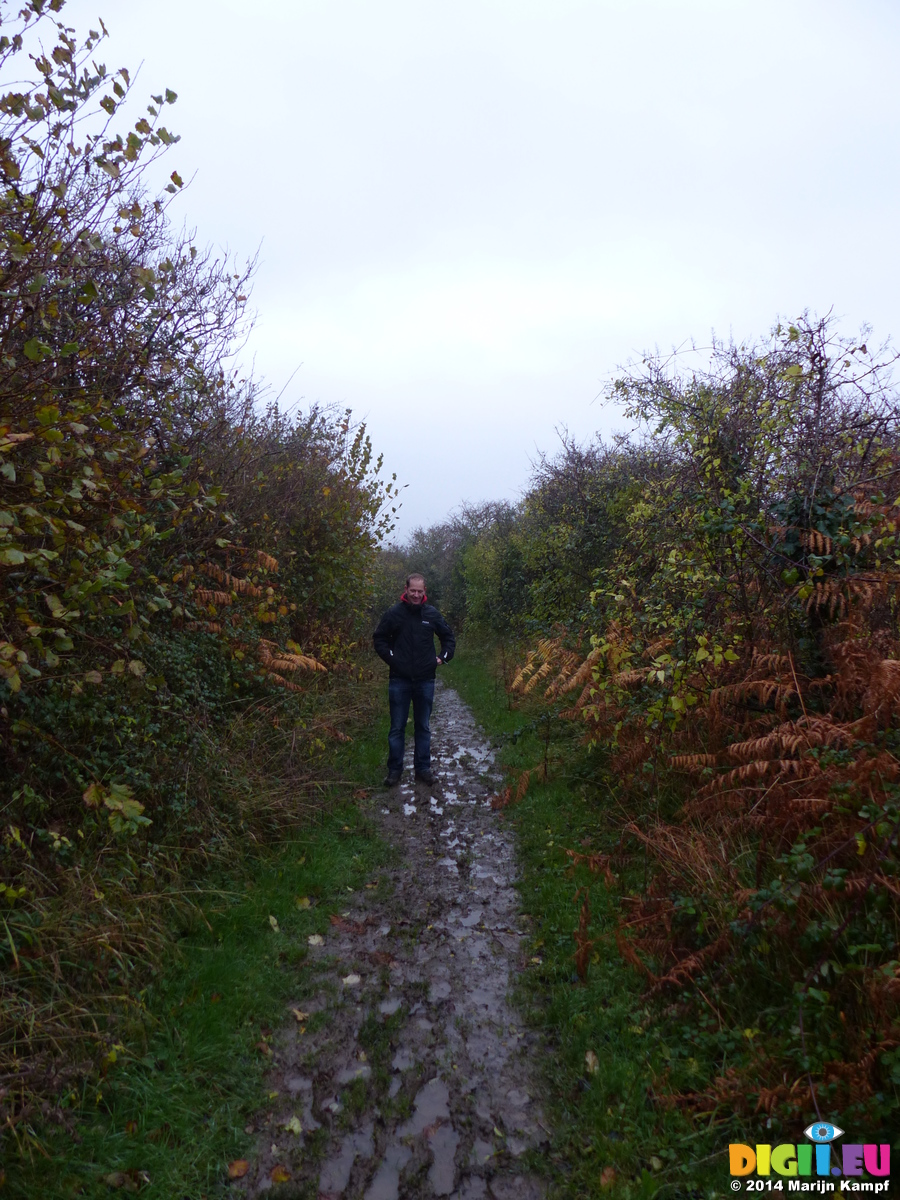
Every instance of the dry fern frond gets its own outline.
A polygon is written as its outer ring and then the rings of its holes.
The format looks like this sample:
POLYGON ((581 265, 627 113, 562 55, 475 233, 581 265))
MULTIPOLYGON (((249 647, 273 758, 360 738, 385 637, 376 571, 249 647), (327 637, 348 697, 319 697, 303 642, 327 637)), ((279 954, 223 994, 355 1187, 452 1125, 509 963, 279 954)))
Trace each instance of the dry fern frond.
POLYGON ((658 655, 667 651, 673 644, 673 638, 666 636, 655 641, 646 647, 642 654, 642 658, 648 661, 652 660, 658 655))
POLYGON ((639 668, 618 672, 613 678, 614 683, 621 687, 630 687, 646 681, 650 676, 653 668, 639 668))
POLYGON ((533 650, 528 656, 525 662, 514 677, 510 685, 509 690, 513 692, 518 691, 529 677, 534 669, 536 655, 533 650))
POLYGON ((801 537, 802 544, 810 551, 817 556, 830 555, 833 553, 833 543, 831 538, 817 530, 808 530, 803 533, 801 537))
POLYGON ((860 574, 843 578, 833 577, 816 580, 813 589, 806 602, 806 608, 808 613, 826 610, 830 618, 846 616, 851 601, 858 603, 865 608, 871 607, 875 602, 885 597, 888 590, 888 581, 883 575, 864 575, 860 574))
POLYGON ((272 671, 265 671, 265 678, 290 691, 297 692, 302 692, 305 690, 300 686, 286 679, 281 675, 272 671))
POLYGON ((535 671, 525 685, 523 689, 524 694, 529 694, 541 680, 545 678, 553 669, 553 663, 547 660, 535 671))
POLYGON ((641 738, 630 745, 621 746, 620 750, 612 759, 610 765, 614 773, 623 776, 627 776, 650 757, 652 751, 650 745, 641 738))
POLYGON ((258 655, 262 664, 268 668, 280 672, 284 671, 293 672, 299 669, 312 671, 326 672, 327 668, 317 660, 309 656, 291 653, 282 649, 272 642, 266 639, 260 639, 258 646, 258 655))
POLYGON ((622 958, 652 982, 656 983, 657 977, 641 959, 625 937, 617 930, 615 936, 617 947, 622 958))
POLYGON ((775 653, 763 653, 755 650, 752 659, 752 669, 756 670, 777 671, 783 671, 787 672, 791 670, 791 660, 789 656, 775 653))
POLYGON ((263 589, 253 584, 250 580, 237 578, 231 575, 216 564, 212 563, 202 563, 198 569, 209 577, 214 579, 228 589, 241 595, 245 595, 255 598, 261 598, 264 594, 263 589))
POLYGON ((693 771, 719 765, 719 755, 698 753, 696 754, 670 756, 669 763, 674 769, 693 771))
POLYGON ((572 675, 573 668, 579 663, 580 655, 567 650, 562 656, 560 662, 556 664, 558 671, 556 678, 550 683, 544 693, 546 699, 554 699, 562 692, 569 690, 567 686, 572 675))
POLYGON ((732 759, 745 762, 760 759, 767 754, 776 755, 780 758, 788 754, 799 754, 812 747, 850 745, 857 739, 843 726, 825 717, 804 717, 792 722, 787 722, 761 737, 731 744, 724 752, 732 759))
POLYGON ((647 994, 651 996, 668 986, 681 986, 690 981, 690 979, 709 964, 723 957, 731 948, 733 937, 731 930, 727 930, 706 947, 682 959, 662 977, 658 978, 647 994))
POLYGON ((561 686, 559 690, 560 694, 567 694, 580 686, 593 682, 593 669, 603 655, 600 648, 594 648, 582 662, 578 668, 561 686))
POLYGON ((780 708, 790 699, 798 695, 796 688, 792 685, 775 680, 746 680, 714 689, 710 695, 710 707, 720 707, 730 703, 738 704, 753 700, 760 705, 776 705, 780 708))
POLYGON ((564 852, 572 861, 573 866, 585 865, 594 874, 603 874, 607 887, 612 888, 616 885, 617 879, 610 868, 610 856, 602 853, 586 854, 569 849, 564 852))
POLYGON ((210 603, 222 606, 229 606, 232 602, 231 593, 204 589, 197 589, 194 593, 195 598, 206 605, 210 603))
POLYGON ((773 776, 780 782, 790 779, 795 780, 803 780, 822 774, 822 769, 815 760, 781 759, 755 760, 718 776, 703 787, 697 794, 697 800, 724 791, 765 780, 770 780, 773 776))
POLYGON ((884 659, 878 663, 862 698, 862 706, 865 713, 874 713, 893 707, 900 698, 900 660, 884 659))

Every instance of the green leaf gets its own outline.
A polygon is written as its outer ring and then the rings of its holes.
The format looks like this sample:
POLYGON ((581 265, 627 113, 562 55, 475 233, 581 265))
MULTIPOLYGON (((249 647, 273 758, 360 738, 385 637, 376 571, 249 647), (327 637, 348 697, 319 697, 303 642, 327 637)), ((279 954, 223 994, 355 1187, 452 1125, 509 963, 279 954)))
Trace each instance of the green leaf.
POLYGON ((25 342, 23 347, 23 351, 26 357, 30 360, 38 363, 43 361, 46 357, 52 353, 51 347, 36 337, 34 337, 25 342))

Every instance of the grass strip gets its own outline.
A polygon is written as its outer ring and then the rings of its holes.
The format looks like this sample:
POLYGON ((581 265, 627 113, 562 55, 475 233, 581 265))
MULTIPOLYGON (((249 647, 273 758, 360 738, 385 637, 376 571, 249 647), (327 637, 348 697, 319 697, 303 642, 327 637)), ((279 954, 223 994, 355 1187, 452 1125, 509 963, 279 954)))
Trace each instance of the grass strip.
MULTIPOLYGON (((265 1085, 270 1036, 289 1019, 288 1007, 315 991, 315 973, 307 961, 307 936, 328 933, 330 915, 344 908, 350 891, 363 886, 388 853, 369 820, 344 793, 324 803, 317 820, 294 837, 249 858, 225 877, 204 881, 204 897, 189 923, 173 932, 173 956, 135 999, 134 1020, 109 1058, 103 1081, 69 1093, 62 1102, 66 1126, 37 1129, 35 1137, 21 1136, 16 1156, 7 1155, 4 1195, 16 1200, 69 1200, 138 1192, 148 1200, 208 1200, 224 1191, 229 1161, 252 1155, 256 1138, 246 1128, 271 1099, 265 1085)), ((342 750, 340 775, 370 785, 381 767, 386 733, 386 714, 342 750)))
MULTIPOLYGON (((657 1024, 642 1005, 639 980, 618 954, 614 938, 619 899, 585 866, 574 867, 565 850, 582 851, 582 842, 595 844, 598 826, 596 764, 589 764, 573 740, 567 770, 543 783, 533 779, 524 797, 504 812, 517 834, 522 908, 531 921, 533 935, 526 969, 519 981, 516 998, 530 1024, 542 1031, 550 1053, 540 1068, 546 1092, 542 1097, 552 1133, 550 1157, 556 1171, 555 1195, 573 1198, 675 1196, 712 1198, 727 1191, 727 1144, 734 1136, 714 1114, 698 1125, 677 1110, 661 1108, 653 1099, 653 1085, 677 1062, 681 1071, 702 1072, 691 1030, 657 1024), (585 898, 590 912, 587 979, 582 983, 575 968, 576 932, 585 898)), ((511 708, 491 652, 463 643, 443 676, 461 694, 491 738, 502 746, 500 763, 514 775, 539 763, 549 737, 545 724, 511 708)))

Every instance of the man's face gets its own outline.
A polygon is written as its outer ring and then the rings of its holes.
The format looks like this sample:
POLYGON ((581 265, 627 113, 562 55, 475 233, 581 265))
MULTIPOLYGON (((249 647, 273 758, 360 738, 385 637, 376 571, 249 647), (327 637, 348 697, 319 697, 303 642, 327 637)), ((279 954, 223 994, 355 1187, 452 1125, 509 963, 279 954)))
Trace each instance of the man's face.
POLYGON ((425 588, 424 579, 412 577, 406 589, 407 599, 414 604, 420 604, 424 601, 425 595, 425 588))

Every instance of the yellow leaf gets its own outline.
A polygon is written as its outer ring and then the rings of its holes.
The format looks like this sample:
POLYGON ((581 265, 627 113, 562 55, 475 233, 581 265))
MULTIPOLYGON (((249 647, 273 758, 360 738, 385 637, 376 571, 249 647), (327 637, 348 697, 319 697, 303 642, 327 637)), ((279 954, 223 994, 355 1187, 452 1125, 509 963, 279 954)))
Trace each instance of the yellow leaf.
POLYGON ((300 1135, 302 1132, 302 1124, 297 1116, 293 1116, 285 1123, 284 1128, 295 1135, 300 1135))
POLYGON ((102 801, 103 795, 102 786, 95 782, 87 788, 83 794, 83 802, 89 807, 94 808, 99 806, 102 801))
POLYGON ((296 1020, 300 1023, 306 1022, 309 1018, 309 1014, 306 1013, 297 1008, 292 1008, 291 1011, 296 1020))
POLYGON ((589 1049, 585 1055, 585 1063, 587 1072, 592 1075, 597 1073, 600 1069, 600 1065, 598 1057, 594 1051, 589 1049))
POLYGON ((273 1182, 278 1183, 288 1182, 291 1178, 291 1174, 284 1166, 279 1164, 272 1168, 270 1174, 270 1178, 273 1182))
POLYGON ((311 905, 310 897, 306 896, 297 897, 296 902, 297 909, 309 909, 311 905))
POLYGON ((280 932, 278 922, 275 916, 270 915, 268 919, 271 927, 275 932, 280 932))
POLYGON ((324 943, 324 938, 318 934, 308 936, 308 944, 311 946, 322 946, 324 943))
POLYGON ((247 1159, 239 1159, 230 1163, 228 1167, 228 1172, 229 1178, 234 1179, 242 1178, 247 1175, 250 1165, 247 1159))

